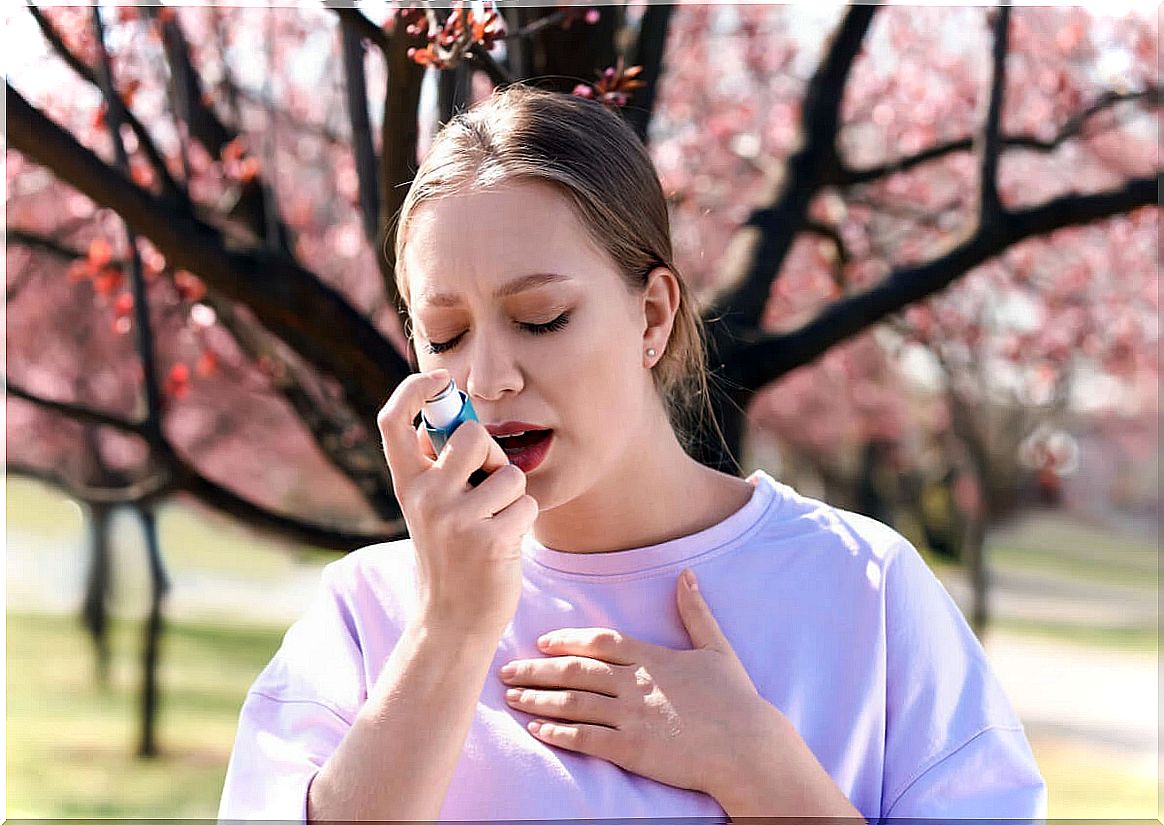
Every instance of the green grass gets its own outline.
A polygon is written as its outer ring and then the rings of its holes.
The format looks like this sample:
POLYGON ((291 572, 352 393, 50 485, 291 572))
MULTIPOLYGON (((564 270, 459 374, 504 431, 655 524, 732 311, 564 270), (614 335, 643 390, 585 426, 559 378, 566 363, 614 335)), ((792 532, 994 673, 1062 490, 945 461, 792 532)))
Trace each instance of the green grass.
POLYGON ((1148 537, 1126 534, 1102 528, 1059 514, 1035 514, 1016 525, 995 531, 988 539, 988 552, 991 563, 1001 566, 1010 566, 1061 574, 1073 578, 1136 585, 1151 589, 1156 587, 1158 578, 1159 549, 1148 537))
POLYGON ((279 628, 234 627, 168 623, 163 640, 159 676, 161 695, 157 730, 161 756, 147 761, 134 757, 139 733, 138 704, 141 623, 118 619, 112 623, 110 683, 106 690, 95 684, 92 645, 76 620, 51 615, 7 614, 7 817, 214 817, 244 693, 278 647, 284 631, 279 628))
POLYGON ((1065 622, 1048 622, 1006 617, 995 619, 991 625, 993 629, 1026 636, 1032 636, 1111 650, 1122 650, 1149 653, 1157 653, 1159 645, 1159 634, 1157 628, 1148 626, 1116 627, 1074 624, 1065 622))

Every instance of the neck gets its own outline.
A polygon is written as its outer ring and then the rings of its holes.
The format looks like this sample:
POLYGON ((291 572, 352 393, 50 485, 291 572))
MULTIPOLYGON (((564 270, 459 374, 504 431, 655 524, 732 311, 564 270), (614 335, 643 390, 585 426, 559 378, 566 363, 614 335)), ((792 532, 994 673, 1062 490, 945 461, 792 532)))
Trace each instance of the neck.
POLYGON ((649 546, 690 535, 721 521, 746 503, 753 489, 747 482, 702 465, 683 450, 664 414, 664 419, 647 430, 662 435, 650 440, 650 448, 636 451, 599 484, 567 503, 541 513, 534 527, 534 536, 543 546, 564 552, 599 553, 649 546))

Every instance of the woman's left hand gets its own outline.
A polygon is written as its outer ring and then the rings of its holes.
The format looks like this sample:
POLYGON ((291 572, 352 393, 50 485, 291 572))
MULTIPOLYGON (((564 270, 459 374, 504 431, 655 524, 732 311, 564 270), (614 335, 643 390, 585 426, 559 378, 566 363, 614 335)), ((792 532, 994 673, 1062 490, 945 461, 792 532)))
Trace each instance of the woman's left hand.
POLYGON ((677 590, 678 610, 693 644, 692 650, 675 650, 641 641, 607 628, 563 628, 543 635, 538 646, 550 658, 514 661, 515 674, 501 677, 510 688, 525 689, 521 698, 506 698, 511 706, 540 718, 530 724, 531 733, 545 743, 608 760, 624 769, 670 785, 716 795, 716 791, 762 752, 770 757, 775 738, 792 726, 776 724, 780 712, 760 696, 699 591, 686 586, 680 575, 677 590))

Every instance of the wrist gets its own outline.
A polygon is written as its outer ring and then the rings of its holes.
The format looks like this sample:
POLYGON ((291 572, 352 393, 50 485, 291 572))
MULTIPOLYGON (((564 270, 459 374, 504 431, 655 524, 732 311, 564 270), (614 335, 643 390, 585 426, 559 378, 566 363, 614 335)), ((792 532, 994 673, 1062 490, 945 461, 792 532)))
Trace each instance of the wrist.
POLYGON ((753 717, 754 736, 741 737, 741 745, 734 750, 732 772, 723 773, 715 791, 710 794, 732 819, 764 817, 811 816, 860 817, 788 718, 771 704, 764 702, 753 717))

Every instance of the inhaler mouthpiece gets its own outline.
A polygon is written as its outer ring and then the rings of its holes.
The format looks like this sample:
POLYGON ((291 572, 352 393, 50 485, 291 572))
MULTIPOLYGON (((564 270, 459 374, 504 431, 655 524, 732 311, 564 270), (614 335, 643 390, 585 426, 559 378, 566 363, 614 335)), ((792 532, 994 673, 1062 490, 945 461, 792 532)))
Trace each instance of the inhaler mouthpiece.
POLYGON ((436 396, 425 403, 424 417, 433 428, 444 429, 458 419, 462 409, 462 401, 454 382, 451 378, 445 388, 436 396))

